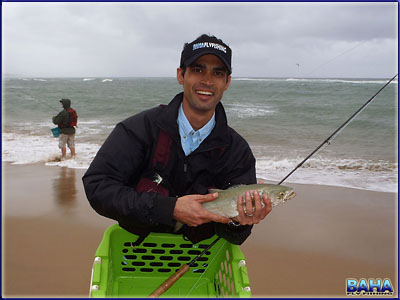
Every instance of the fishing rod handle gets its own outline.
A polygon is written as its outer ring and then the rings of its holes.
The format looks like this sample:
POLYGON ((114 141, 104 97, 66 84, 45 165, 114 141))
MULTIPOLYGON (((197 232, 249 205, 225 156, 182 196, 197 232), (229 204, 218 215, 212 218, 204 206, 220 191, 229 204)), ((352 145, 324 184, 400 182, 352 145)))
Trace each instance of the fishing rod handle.
POLYGON ((148 298, 157 298, 165 292, 180 278, 187 272, 188 272, 190 268, 189 265, 185 264, 178 270, 178 271, 162 283, 153 293, 148 296, 148 298))

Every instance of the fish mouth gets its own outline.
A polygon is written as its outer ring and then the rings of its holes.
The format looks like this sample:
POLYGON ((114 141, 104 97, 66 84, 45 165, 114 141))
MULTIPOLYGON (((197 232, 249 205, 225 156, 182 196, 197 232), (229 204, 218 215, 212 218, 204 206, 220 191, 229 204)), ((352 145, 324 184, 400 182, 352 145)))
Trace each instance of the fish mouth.
POLYGON ((297 194, 293 191, 291 191, 286 195, 285 200, 285 201, 289 200, 295 197, 296 195, 297 194))

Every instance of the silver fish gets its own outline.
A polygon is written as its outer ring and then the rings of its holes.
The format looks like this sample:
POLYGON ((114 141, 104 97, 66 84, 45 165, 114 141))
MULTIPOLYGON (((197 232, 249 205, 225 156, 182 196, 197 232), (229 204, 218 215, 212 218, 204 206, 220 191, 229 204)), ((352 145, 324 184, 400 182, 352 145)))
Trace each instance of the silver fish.
MULTIPOLYGON (((271 200, 272 207, 277 206, 292 198, 296 195, 292 188, 280 185, 262 184, 252 184, 250 185, 238 185, 224 190, 214 189, 210 189, 209 192, 212 193, 218 192, 218 199, 211 201, 202 203, 202 206, 209 211, 215 214, 230 218, 238 216, 237 205, 237 198, 242 195, 247 191, 251 191, 251 195, 256 189, 261 197, 266 192, 271 200)), ((184 224, 177 222, 174 231, 178 231, 184 224)), ((246 212, 245 205, 243 210, 246 212)), ((253 208, 254 206, 254 199, 253 201, 253 208)))
MULTIPOLYGON (((209 211, 216 214, 229 218, 233 217, 238 216, 237 205, 237 199, 240 195, 244 195, 245 191, 251 191, 252 195, 254 190, 257 190, 260 196, 266 193, 271 200, 272 206, 273 207, 277 206, 291 199, 296 195, 292 188, 285 186, 280 185, 264 184, 252 184, 250 185, 240 185, 229 188, 225 190, 219 190, 213 189, 208 192, 213 193, 218 192, 218 197, 216 200, 202 203, 202 206, 209 211)), ((253 208, 254 206, 254 199, 253 201, 253 208)), ((244 209, 245 211, 245 206, 243 203, 244 209)))

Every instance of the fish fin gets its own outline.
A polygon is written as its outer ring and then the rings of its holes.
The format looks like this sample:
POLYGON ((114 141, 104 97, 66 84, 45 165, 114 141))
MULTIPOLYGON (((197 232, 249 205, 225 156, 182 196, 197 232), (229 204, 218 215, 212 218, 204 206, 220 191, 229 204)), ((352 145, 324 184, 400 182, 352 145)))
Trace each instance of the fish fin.
POLYGON ((212 188, 208 190, 210 194, 211 193, 214 193, 223 191, 224 190, 213 188, 212 188))
POLYGON ((242 184, 237 184, 230 186, 226 189, 233 189, 238 188, 244 185, 242 184))
MULTIPOLYGON (((212 193, 224 191, 225 190, 221 189, 211 188, 213 189, 209 189, 209 193, 212 193)), ((243 184, 238 184, 230 186, 227 189, 227 190, 232 189, 233 189, 243 186, 243 184)))
POLYGON ((184 224, 180 223, 182 222, 177 221, 174 228, 174 232, 176 232, 182 228, 184 224))

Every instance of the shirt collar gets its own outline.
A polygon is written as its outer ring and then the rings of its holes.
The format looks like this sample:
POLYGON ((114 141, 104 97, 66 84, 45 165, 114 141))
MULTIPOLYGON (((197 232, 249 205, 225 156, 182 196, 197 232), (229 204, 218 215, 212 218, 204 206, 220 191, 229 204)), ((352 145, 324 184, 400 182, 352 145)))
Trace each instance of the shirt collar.
POLYGON ((210 134, 213 129, 215 125, 215 111, 212 117, 203 127, 196 131, 193 129, 188 120, 183 110, 182 104, 181 102, 180 107, 178 113, 178 118, 177 120, 179 128, 179 131, 182 137, 182 134, 187 136, 190 134, 194 135, 192 134, 198 133, 201 139, 202 140, 203 140, 210 134))

